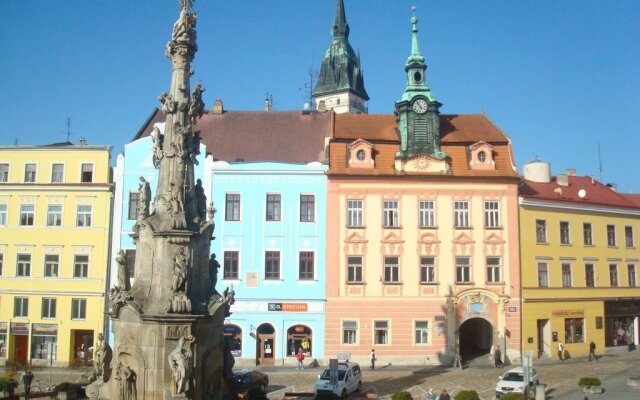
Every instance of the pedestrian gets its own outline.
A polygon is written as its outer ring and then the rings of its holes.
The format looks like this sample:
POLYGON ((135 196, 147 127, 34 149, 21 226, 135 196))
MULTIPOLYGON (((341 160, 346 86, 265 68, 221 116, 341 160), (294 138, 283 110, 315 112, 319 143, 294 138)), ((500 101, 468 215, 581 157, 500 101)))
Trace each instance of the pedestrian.
POLYGON ((598 359, 595 353, 596 346, 593 340, 591 340, 589 346, 589 361, 592 361, 592 357, 597 360, 598 359))
POLYGON ((527 400, 535 400, 536 396, 536 389, 534 385, 533 386, 533 381, 530 380, 524 391, 524 398, 527 400))
POLYGON ((462 370, 463 369, 462 360, 460 355, 459 352, 456 352, 456 354, 453 360, 453 368, 458 368, 462 370))
POLYGON ((499 345, 497 345, 494 354, 494 362, 495 368, 500 368, 503 366, 501 350, 499 345))
POLYGON ((372 349, 370 357, 371 363, 370 369, 373 370, 375 369, 375 362, 377 359, 375 353, 375 349, 372 349))
POLYGON ((425 395, 424 400, 436 400, 436 397, 434 393, 432 388, 431 387, 425 395))
POLYGON ((442 389, 442 391, 438 398, 438 400, 451 400, 451 398, 446 389, 442 389))
POLYGON ((34 375, 31 371, 26 368, 25 367, 25 371, 22 377, 22 382, 24 386, 25 398, 29 399, 29 395, 32 382, 33 381, 34 375))
POLYGON ((564 361, 564 346, 562 342, 558 342, 558 357, 560 361, 564 361))
POLYGON ((304 359, 305 357, 303 353, 303 349, 301 348, 299 348, 299 350, 297 354, 296 353, 297 365, 297 370, 301 370, 304 369, 303 364, 304 359))

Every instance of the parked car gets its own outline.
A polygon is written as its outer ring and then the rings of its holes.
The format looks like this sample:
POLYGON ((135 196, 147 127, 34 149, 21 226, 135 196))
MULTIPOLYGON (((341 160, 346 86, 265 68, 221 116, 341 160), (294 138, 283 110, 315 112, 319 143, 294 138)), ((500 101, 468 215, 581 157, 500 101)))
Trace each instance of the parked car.
MULTIPOLYGON (((517 392, 523 393, 525 386, 528 382, 524 383, 524 373, 522 367, 518 367, 509 370, 499 377, 499 381, 497 382, 495 391, 497 398, 504 394, 516 391, 517 392)), ((537 371, 532 368, 530 380, 536 385, 539 383, 539 377, 537 371)))
POLYGON ((344 398, 351 392, 360 391, 362 386, 362 378, 359 363, 346 361, 338 363, 337 374, 337 380, 335 385, 331 383, 331 373, 330 368, 325 369, 322 374, 318 376, 318 379, 315 385, 314 394, 316 395, 320 393, 333 393, 344 398))
POLYGON ((258 388, 264 392, 269 384, 269 379, 267 375, 259 371, 245 369, 233 373, 232 388, 236 393, 241 393, 245 395, 251 389, 258 388))

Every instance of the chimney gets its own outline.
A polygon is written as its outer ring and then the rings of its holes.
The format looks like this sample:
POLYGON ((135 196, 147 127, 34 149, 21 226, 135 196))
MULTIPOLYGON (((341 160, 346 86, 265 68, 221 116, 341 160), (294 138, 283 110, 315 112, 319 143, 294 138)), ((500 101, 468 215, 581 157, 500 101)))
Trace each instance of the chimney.
POLYGON ((571 176, 576 176, 577 171, 576 170, 575 168, 568 168, 566 171, 566 175, 571 176))
POLYGON ((214 103, 213 107, 211 111, 212 114, 221 114, 224 112, 222 100, 220 99, 216 99, 214 103))
POLYGON ((269 97, 268 96, 265 100, 264 109, 265 112, 271 111, 271 102, 269 97))
POLYGON ((614 183, 607 183, 606 186, 610 188, 612 191, 617 192, 617 185, 614 183))
POLYGON ((79 145, 84 146, 86 146, 86 138, 84 137, 80 137, 79 140, 79 145))
POLYGON ((326 104, 324 100, 320 100, 318 103, 318 106, 317 111, 320 112, 325 112, 327 111, 326 104))
POLYGON ((566 174, 560 174, 556 176, 556 181, 559 186, 569 186, 568 175, 566 174))

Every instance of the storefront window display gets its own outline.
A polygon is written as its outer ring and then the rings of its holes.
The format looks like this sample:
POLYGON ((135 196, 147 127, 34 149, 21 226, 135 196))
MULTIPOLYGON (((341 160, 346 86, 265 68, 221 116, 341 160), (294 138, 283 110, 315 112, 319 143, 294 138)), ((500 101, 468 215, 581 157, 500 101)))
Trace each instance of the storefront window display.
POLYGON ((565 343, 577 343, 584 342, 584 318, 566 318, 565 321, 565 343))
POLYGON ((312 330, 308 327, 304 325, 294 325, 287 330, 287 357, 294 357, 299 349, 302 348, 304 356, 309 358, 312 354, 312 350, 311 346, 312 342, 312 330))
POLYGON ((605 302, 605 346, 632 346, 637 344, 637 339, 638 320, 640 313, 640 301, 634 300, 628 300, 626 301, 613 301, 605 302))
POLYGON ((6 358, 7 333, 7 331, 8 323, 4 322, 0 322, 0 358, 6 358))
POLYGON ((635 317, 614 317, 608 319, 607 327, 610 331, 608 336, 610 336, 610 342, 606 345, 613 346, 625 346, 634 343, 635 339, 634 337, 635 329, 635 317))
POLYGON ((31 360, 39 360, 48 361, 52 363, 57 359, 57 325, 53 324, 33 324, 31 332, 31 360))
POLYGON ((224 333, 225 337, 229 337, 231 341, 229 341, 231 348, 230 347, 231 354, 235 357, 242 357, 242 329, 235 325, 224 325, 224 333))

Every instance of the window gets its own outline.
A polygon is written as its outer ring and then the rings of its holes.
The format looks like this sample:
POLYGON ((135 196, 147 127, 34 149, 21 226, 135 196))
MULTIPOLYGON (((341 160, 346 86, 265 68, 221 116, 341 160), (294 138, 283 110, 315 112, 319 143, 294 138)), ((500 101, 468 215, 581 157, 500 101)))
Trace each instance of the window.
POLYGON ((31 254, 17 254, 17 260, 16 277, 30 277, 31 263, 31 254))
POLYGON ((399 257, 384 257, 384 279, 385 283, 395 283, 399 282, 399 257))
POLYGON ((626 247, 634 247, 634 243, 633 232, 632 226, 625 226, 625 243, 626 247))
POLYGON ((420 271, 421 283, 436 283, 435 272, 435 257, 420 257, 420 271))
POLYGON ((240 194, 228 193, 226 194, 225 213, 225 221, 240 221, 240 194))
POLYGON ((548 264, 545 262, 538 262, 537 264, 538 276, 538 286, 541 287, 548 287, 548 264))
POLYGON ((419 201, 419 226, 423 228, 430 227, 435 227, 435 203, 432 201, 419 201))
POLYGON ((239 279, 239 251, 225 251, 224 254, 223 279, 239 279))
POLYGON ((362 282, 363 265, 363 261, 361 256, 348 256, 347 259, 347 283, 358 283, 362 282))
POLYGON ((86 299, 82 299, 74 298, 72 300, 72 304, 71 319, 86 319, 86 299))
POLYGON ((62 226, 62 205, 56 204, 48 205, 47 214, 47 226, 62 226))
POLYGON ((88 275, 89 263, 89 255, 74 255, 74 269, 73 278, 88 278, 89 274, 88 275))
POLYGON ((569 263, 562 263, 561 265, 562 281, 562 286, 565 287, 571 287, 572 285, 572 281, 571 264, 569 263))
POLYGON ((0 164, 0 182, 8 182, 9 164, 3 163, 4 164, 0 164))
POLYGON ((456 228, 464 228, 469 227, 469 202, 465 201, 454 201, 454 222, 456 228))
POLYGON ((374 344, 378 344, 380 345, 384 344, 388 344, 389 340, 388 333, 389 335, 388 328, 388 321, 374 321, 374 344))
POLYGON ((20 207, 20 226, 34 226, 35 210, 35 204, 22 204, 20 207))
POLYGON ((29 299, 25 297, 16 297, 14 300, 14 317, 18 318, 19 317, 28 317, 28 307, 29 299))
POLYGON ((616 241, 615 226, 613 225, 607 225, 607 240, 608 246, 616 246, 616 241))
POLYGON ((314 252, 299 252, 299 280, 314 280, 314 252))
POLYGON ((58 277, 59 269, 59 255, 55 254, 45 254, 44 276, 47 277, 58 277))
POLYGON ((569 223, 565 221, 561 221, 560 224, 560 240, 561 244, 570 244, 570 238, 569 223))
POLYGON ((579 343, 584 341, 584 333, 583 335, 584 327, 584 318, 570 318, 565 320, 565 343, 579 343))
POLYGON ((267 194, 266 215, 266 221, 281 221, 281 194, 267 194))
POLYGON ((31 183, 36 181, 36 174, 37 168, 36 164, 28 163, 30 164, 25 164, 25 168, 24 181, 25 182, 31 183))
POLYGON ((135 275, 136 249, 128 249, 126 250, 125 251, 125 263, 128 273, 128 277, 134 277, 135 275))
POLYGON ((609 270, 610 286, 613 287, 617 287, 618 285, 618 268, 617 264, 609 264, 609 270))
POLYGON ((363 200, 347 200, 347 216, 348 222, 347 220, 348 227, 363 227, 363 200))
POLYGON ((62 183, 64 180, 64 164, 59 163, 55 163, 53 164, 52 165, 52 169, 51 182, 54 183, 62 183))
POLYGON ((591 223, 583 223, 583 237, 584 245, 588 246, 592 246, 593 244, 592 227, 591 223))
POLYGON ((56 299, 54 298, 43 298, 42 301, 42 311, 41 316, 43 319, 47 319, 47 318, 51 319, 56 318, 56 299))
POLYGON ((546 221, 544 220, 536 220, 536 239, 537 243, 547 243, 546 230, 546 221))
POLYGON ((357 321, 342 321, 342 344, 357 344, 357 321))
POLYGON ((428 344, 429 325, 428 321, 415 321, 415 344, 428 344))
POLYGON ((477 155, 478 160, 480 163, 484 163, 486 160, 486 153, 484 151, 480 151, 477 155))
POLYGON ((265 254, 265 280, 276 280, 280 279, 280 251, 267 251, 265 254))
POLYGON ((84 183, 92 182, 93 180, 93 164, 90 164, 86 163, 81 165, 81 182, 86 182, 84 183))
POLYGON ((77 227, 91 227, 92 206, 90 205, 77 205, 77 227))
POLYGON ((487 275, 487 282, 493 283, 497 283, 501 282, 501 261, 500 257, 487 257, 486 261, 487 275))
POLYGON ((595 287, 595 275, 594 264, 590 263, 586 263, 588 264, 585 264, 585 281, 586 287, 595 287))
POLYGON ((500 223, 499 202, 497 201, 485 201, 484 204, 485 227, 490 228, 495 228, 500 227, 500 223))
MULTIPOLYGON (((627 265, 628 271, 628 277, 629 287, 635 287, 637 286, 636 279, 636 273, 635 264, 629 264, 627 265)), ((1 268, 1 259, 0 260, 0 270, 1 268)), ((1 253, 0 256, 1 257, 1 253)))
POLYGON ((364 150, 361 149, 357 151, 356 156, 359 161, 364 161, 366 157, 366 154, 364 150))
POLYGON ((300 222, 315 222, 315 195, 300 195, 300 222))
POLYGON ((387 228, 392 227, 399 227, 399 202, 394 200, 383 200, 383 226, 387 228))
POLYGON ((137 191, 130 191, 129 193, 128 208, 128 220, 135 220, 137 219, 138 209, 139 197, 140 193, 137 191))
POLYGON ((456 283, 470 283, 470 257, 456 257, 456 283))
POLYGON ((7 204, 0 204, 0 226, 6 226, 7 224, 7 204))
POLYGON ((2 253, 0 253, 0 275, 1 277, 4 273, 4 254, 2 253))

